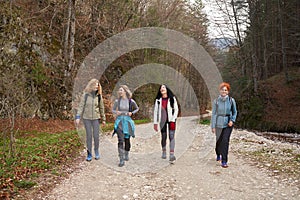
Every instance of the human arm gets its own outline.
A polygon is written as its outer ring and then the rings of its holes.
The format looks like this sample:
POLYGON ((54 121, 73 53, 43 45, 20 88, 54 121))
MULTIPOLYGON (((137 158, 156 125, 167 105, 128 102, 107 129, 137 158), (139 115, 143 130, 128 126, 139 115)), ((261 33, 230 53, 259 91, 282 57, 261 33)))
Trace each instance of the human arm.
POLYGON ((132 99, 131 100, 132 111, 127 113, 129 114, 127 115, 132 116, 134 114, 136 114, 139 110, 139 108, 136 102, 132 99))
POLYGON ((230 127, 232 127, 235 122, 236 122, 237 115, 237 111, 236 100, 235 102, 234 98, 232 98, 232 104, 231 113, 232 111, 230 120, 229 122, 228 125, 230 127))
POLYGON ((216 118, 217 115, 216 104, 217 99, 215 99, 212 104, 212 109, 211 124, 212 132, 215 133, 216 118))
POLYGON ((100 103, 99 107, 100 115, 102 123, 103 124, 105 125, 106 123, 105 109, 103 100, 102 96, 100 96, 100 100, 99 103, 100 103))
POLYGON ((80 121, 81 116, 82 116, 85 104, 86 93, 85 95, 85 93, 81 96, 80 101, 80 103, 79 103, 77 111, 75 117, 75 124, 78 125, 80 121))
POLYGON ((112 110, 112 113, 116 115, 120 115, 121 113, 122 112, 118 111, 118 99, 115 100, 112 110))
POLYGON ((159 115, 159 110, 158 112, 159 108, 158 109, 160 102, 160 101, 156 99, 155 101, 153 115, 154 127, 153 127, 156 132, 158 131, 158 127, 159 115))
POLYGON ((179 111, 178 105, 177 101, 175 97, 173 97, 174 99, 174 114, 173 115, 175 118, 176 119, 178 115, 179 111))

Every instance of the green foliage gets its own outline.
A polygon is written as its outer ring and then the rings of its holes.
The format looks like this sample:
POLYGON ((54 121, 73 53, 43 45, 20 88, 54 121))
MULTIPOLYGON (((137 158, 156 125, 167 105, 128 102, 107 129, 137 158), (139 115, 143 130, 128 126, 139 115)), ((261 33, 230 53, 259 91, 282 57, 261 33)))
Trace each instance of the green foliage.
POLYGON ((210 125, 210 120, 208 119, 201 119, 199 122, 200 124, 205 125, 210 125))
POLYGON ((141 124, 150 123, 151 121, 151 119, 137 119, 139 120, 134 120, 134 121, 136 125, 141 124))
POLYGON ((252 96, 248 98, 250 99, 245 99, 237 100, 238 109, 239 113, 238 121, 238 125, 242 127, 252 129, 256 129, 260 128, 264 111, 264 107, 263 106, 264 104, 262 100, 259 96, 252 96))
POLYGON ((48 78, 45 72, 45 68, 41 62, 37 62, 34 67, 33 67, 31 71, 30 78, 35 82, 37 86, 41 86, 47 81, 49 81, 49 76, 48 78))
POLYGON ((21 180, 20 181, 16 181, 14 182, 15 186, 19 188, 28 189, 36 185, 36 183, 31 181, 28 181, 24 180, 26 181, 21 180))

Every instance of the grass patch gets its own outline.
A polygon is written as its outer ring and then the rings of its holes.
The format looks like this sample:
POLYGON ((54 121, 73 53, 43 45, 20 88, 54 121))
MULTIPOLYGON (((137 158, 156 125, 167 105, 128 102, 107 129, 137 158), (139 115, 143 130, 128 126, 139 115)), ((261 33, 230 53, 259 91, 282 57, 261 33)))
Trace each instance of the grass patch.
POLYGON ((266 148, 262 148, 251 152, 247 152, 247 157, 248 155, 251 160, 255 161, 259 167, 263 166, 267 168, 269 171, 275 175, 280 175, 285 176, 292 177, 295 179, 299 179, 300 177, 300 171, 298 170, 300 166, 300 155, 296 153, 291 149, 282 149, 266 148))
POLYGON ((134 120, 134 121, 136 125, 141 124, 149 123, 152 121, 149 119, 141 119, 137 120, 134 120))
MULTIPOLYGON (((0 199, 14 199, 17 195, 22 196, 23 192, 27 190, 28 191, 34 190, 34 186, 39 185, 39 178, 47 177, 50 175, 54 177, 60 177, 65 175, 62 170, 64 166, 69 166, 80 154, 84 148, 81 137, 85 138, 85 130, 83 128, 78 131, 71 131, 59 133, 49 133, 33 131, 16 132, 15 135, 14 151, 10 153, 9 144, 9 140, 3 136, 0 140, 0 199)), ((107 123, 106 126, 101 127, 104 133, 111 132, 113 129, 114 123, 107 123)), ((148 119, 141 120, 134 120, 136 124, 148 123, 152 121, 148 119)))
MULTIPOLYGON (((14 145, 14 151, 12 154, 8 148, 9 141, 1 138, 0 141, 2 147, 0 157, 0 190, 11 195, 16 194, 21 190, 31 188, 37 184, 35 181, 38 177, 50 171, 54 172, 53 175, 62 175, 57 173, 62 166, 72 162, 74 157, 78 157, 83 147, 78 136, 75 131, 68 131, 70 132, 56 133, 54 134, 34 132, 25 132, 16 134, 16 139, 14 145)), ((0 196, 4 196, 3 195, 0 191, 0 196)))
POLYGON ((208 119, 200 119, 199 123, 203 125, 210 125, 210 120, 208 119))
POLYGON ((22 180, 20 181, 16 181, 14 182, 15 186, 19 188, 28 189, 36 185, 37 183, 30 181, 22 180))

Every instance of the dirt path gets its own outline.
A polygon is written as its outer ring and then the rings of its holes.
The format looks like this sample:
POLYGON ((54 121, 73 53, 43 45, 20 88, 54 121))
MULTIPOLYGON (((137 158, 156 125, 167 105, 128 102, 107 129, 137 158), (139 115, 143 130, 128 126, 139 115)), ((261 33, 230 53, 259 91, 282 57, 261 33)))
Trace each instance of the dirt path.
MULTIPOLYGON (((190 200, 195 199, 300 199, 299 185, 290 185, 266 174, 264 171, 252 166, 232 152, 229 153, 229 168, 225 169, 221 168, 219 163, 214 160, 214 147, 215 139, 211 133, 209 126, 196 125, 196 117, 179 118, 176 135, 176 144, 175 153, 178 160, 173 164, 169 164, 168 160, 161 159, 160 144, 160 135, 153 132, 152 124, 137 125, 136 138, 132 140, 132 150, 129 161, 121 168, 117 166, 118 162, 117 151, 117 137, 112 138, 107 136, 101 138, 101 159, 97 161, 87 162, 81 162, 80 170, 71 174, 70 178, 64 181, 60 184, 49 194, 42 199, 57 199, 61 200, 90 199, 96 200, 117 199, 186 199, 190 200)), ((242 133, 234 130, 233 135, 242 133)))

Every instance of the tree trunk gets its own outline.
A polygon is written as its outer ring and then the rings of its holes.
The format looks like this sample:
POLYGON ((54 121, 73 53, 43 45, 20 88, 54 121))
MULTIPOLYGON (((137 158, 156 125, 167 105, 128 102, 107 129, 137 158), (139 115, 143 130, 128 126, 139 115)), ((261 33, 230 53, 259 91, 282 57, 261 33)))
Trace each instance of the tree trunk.
MULTIPOLYGON (((281 2, 282 1, 278 0, 278 7, 280 22, 280 26, 281 42, 281 46, 282 60, 282 64, 283 70, 285 74, 286 82, 289 82, 289 78, 287 66, 287 62, 286 47, 286 36, 284 27, 285 21, 283 14, 283 10, 280 4, 281 2)), ((282 2, 283 7, 284 6, 284 2, 282 2)))
POLYGON ((72 7, 71 4, 72 0, 69 0, 68 12, 68 16, 67 21, 65 34, 64 41, 64 60, 67 64, 68 60, 68 56, 69 42, 70 28, 72 11, 72 7))
POLYGON ((70 40, 70 44, 69 61, 68 68, 69 74, 73 69, 75 64, 74 55, 75 36, 75 0, 70 0, 72 12, 71 17, 71 25, 70 40))

